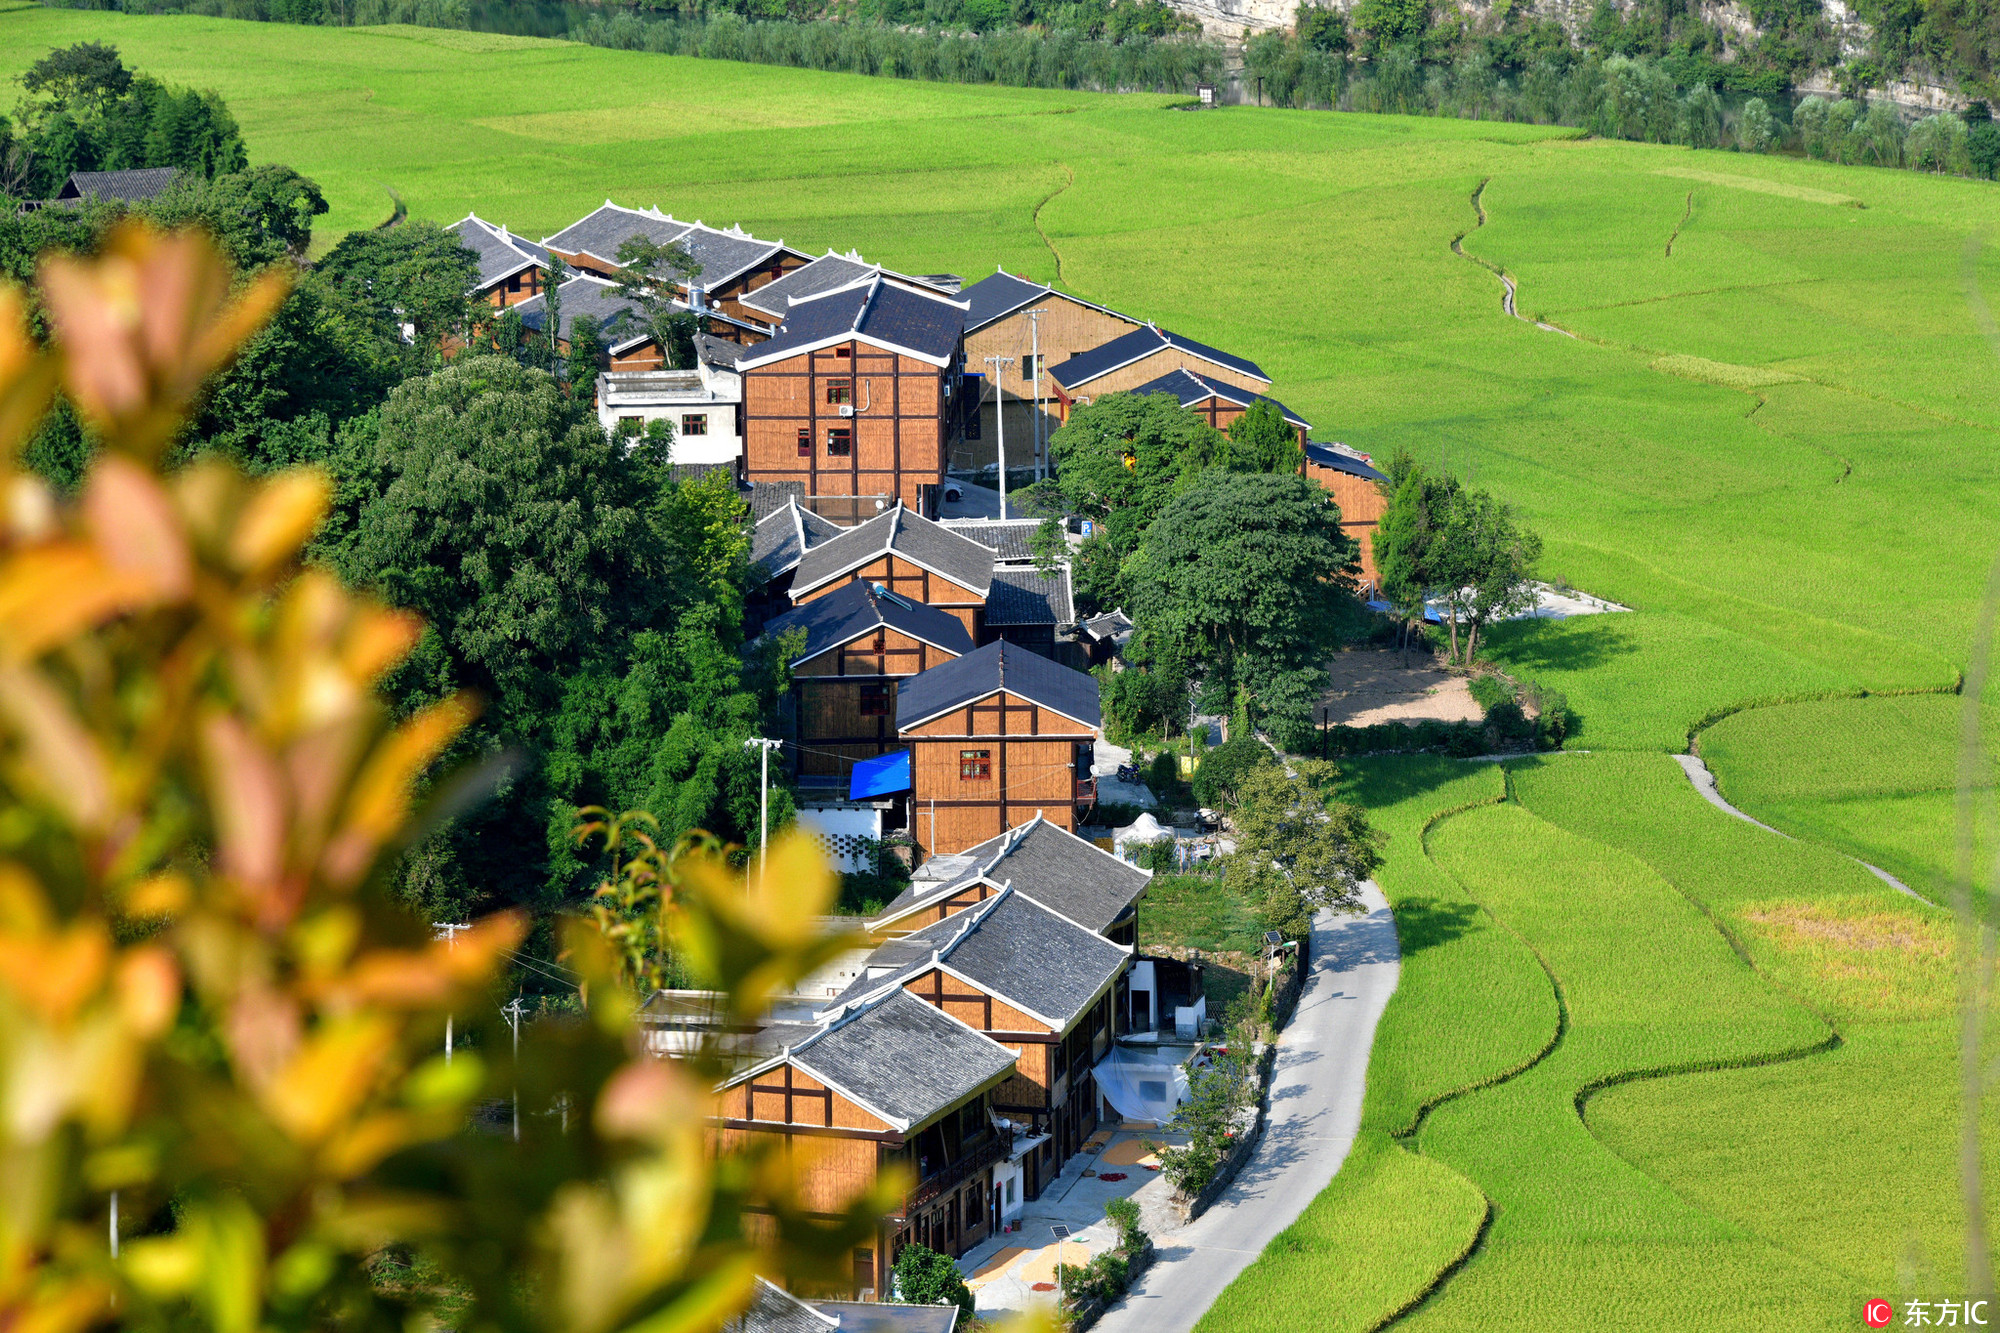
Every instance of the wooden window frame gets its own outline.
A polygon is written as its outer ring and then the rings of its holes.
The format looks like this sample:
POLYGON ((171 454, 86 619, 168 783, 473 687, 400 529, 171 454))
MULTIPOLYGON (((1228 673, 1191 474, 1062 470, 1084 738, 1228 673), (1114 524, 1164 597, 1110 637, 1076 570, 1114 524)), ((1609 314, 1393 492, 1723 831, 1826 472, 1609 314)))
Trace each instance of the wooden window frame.
POLYGON ((826 381, 825 402, 830 406, 850 405, 853 401, 853 387, 851 378, 834 378, 826 381))
POLYGON ((827 457, 845 458, 852 456, 852 429, 844 427, 829 427, 827 434, 827 457))
POLYGON ((813 454, 813 448, 812 433, 810 428, 799 428, 797 435, 797 456, 803 458, 811 458, 813 454))
POLYGON ((892 690, 887 682, 861 684, 859 688, 859 712, 861 716, 868 717, 888 716, 891 712, 892 690))
POLYGON ((706 436, 708 432, 708 413, 687 413, 680 416, 680 434, 684 437, 706 436))
POLYGON ((960 749, 960 781, 992 781, 992 751, 988 749, 960 749))

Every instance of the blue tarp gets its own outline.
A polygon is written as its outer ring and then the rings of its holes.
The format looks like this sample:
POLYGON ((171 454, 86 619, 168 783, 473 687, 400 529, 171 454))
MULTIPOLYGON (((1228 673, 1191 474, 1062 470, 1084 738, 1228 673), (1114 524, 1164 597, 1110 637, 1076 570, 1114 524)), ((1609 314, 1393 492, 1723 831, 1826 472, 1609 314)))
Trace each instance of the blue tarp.
POLYGON ((858 762, 852 772, 849 799, 858 800, 908 791, 912 788, 911 753, 905 750, 858 762))

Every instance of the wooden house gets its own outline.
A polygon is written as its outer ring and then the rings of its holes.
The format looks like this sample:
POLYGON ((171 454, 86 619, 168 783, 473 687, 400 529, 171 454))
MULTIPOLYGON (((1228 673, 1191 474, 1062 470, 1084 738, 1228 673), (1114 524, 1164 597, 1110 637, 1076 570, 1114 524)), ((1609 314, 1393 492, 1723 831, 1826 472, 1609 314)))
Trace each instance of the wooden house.
POLYGON ((926 278, 898 273, 868 262, 852 250, 843 255, 832 251, 786 273, 782 277, 747 291, 731 306, 732 311, 773 331, 783 324, 793 303, 879 276, 891 285, 946 298, 954 296, 954 288, 946 283, 942 274, 926 278))
POLYGON ((1301 449, 1306 443, 1311 424, 1274 399, 1211 376, 1204 376, 1185 369, 1177 369, 1131 390, 1134 394, 1168 393, 1174 395, 1182 406, 1202 416, 1211 426, 1224 431, 1256 403, 1263 402, 1274 406, 1296 433, 1301 449))
POLYGON ((999 1221, 1023 1201, 1035 1199, 1097 1127, 1099 1110, 1090 1070, 1107 1054, 1114 1038, 1115 993, 1124 977, 1134 948, 1113 942, 1005 882, 973 906, 877 947, 847 995, 856 998, 895 986, 990 1036, 1016 1053, 1015 1071, 991 1096, 992 1109, 1015 1124, 1013 1160, 997 1168, 999 1221))
POLYGON ((473 252, 477 259, 477 272, 472 292, 474 298, 499 310, 519 304, 543 292, 550 258, 542 247, 510 232, 506 227, 488 222, 471 213, 452 228, 464 248, 473 252))
POLYGON ((846 777, 854 762, 902 748, 895 724, 898 683, 974 650, 973 640, 962 622, 951 614, 864 582, 846 582, 825 596, 811 599, 769 622, 762 632, 768 640, 799 632, 804 640, 789 658, 800 748, 800 775, 846 777))
POLYGON ((894 594, 944 611, 958 618, 976 645, 981 639, 994 570, 993 551, 897 503, 883 513, 805 551, 794 566, 790 595, 795 604, 803 604, 856 581, 879 586, 894 594))
POLYGON ((966 321, 966 367, 972 372, 985 376, 977 418, 968 416, 965 438, 954 451, 954 467, 981 467, 996 463, 1003 414, 1010 466, 1036 462, 1034 440, 1044 441, 1059 422, 1053 409, 1054 395, 1046 369, 1141 328, 1141 322, 1113 310, 1000 271, 961 291, 969 306, 966 321), (985 363, 988 356, 1012 357, 1012 364, 997 367, 985 363))
POLYGON ((705 333, 736 342, 758 342, 768 335, 768 326, 739 307, 742 297, 809 263, 810 257, 780 242, 764 241, 736 227, 720 229, 674 218, 656 208, 643 210, 621 207, 607 199, 604 205, 541 243, 574 267, 612 278, 622 269, 617 253, 624 242, 640 236, 662 247, 679 247, 695 265, 695 273, 675 285, 683 304, 701 314, 705 333))
POLYGON ((1004 640, 1070 666, 1080 665, 1081 653, 1068 638, 1075 620, 1070 566, 1066 564, 1048 575, 1032 566, 996 566, 984 614, 984 636, 988 642, 1004 640))
POLYGON ((753 528, 749 559, 755 587, 752 598, 761 619, 767 619, 791 608, 790 591, 798 564, 811 547, 842 535, 847 530, 800 505, 795 495, 787 495, 782 504, 757 520, 753 528))
POLYGON ((778 333, 737 361, 744 378, 747 474, 752 480, 799 482, 808 496, 879 497, 885 504, 902 503, 926 515, 935 515, 949 446, 960 429, 964 305, 890 283, 878 273, 856 283, 793 302, 778 333))
POLYGON ((880 913, 864 923, 870 938, 880 941, 900 938, 980 904, 1007 886, 1124 947, 1137 945, 1137 908, 1153 874, 1142 870, 1046 818, 1039 816, 960 853, 936 855, 918 866, 908 887, 880 913))
POLYGON ((1200 375, 1259 393, 1272 382, 1254 363, 1150 324, 1049 368, 1058 414, 1065 421, 1071 408, 1106 393, 1134 390, 1176 369, 1188 370, 1200 375))
POLYGON ((805 1207, 832 1213, 894 1165, 916 1182, 879 1228, 873 1245, 858 1247, 852 1255, 855 1293, 887 1293, 896 1251, 912 1241, 955 1258, 988 1236, 994 1216, 991 1166, 1012 1153, 1012 1133, 995 1123, 991 1097, 1015 1072, 1015 1053, 946 1011, 897 988, 888 988, 837 1010, 803 1037, 786 1036, 777 1051, 747 1065, 721 1085, 714 1132, 722 1151, 776 1135, 799 1176, 805 1207))
MULTIPOLYGON (((661 371, 667 360, 642 311, 628 299, 618 294, 617 284, 590 274, 579 274, 564 282, 557 293, 559 324, 556 334, 557 348, 566 354, 577 319, 587 316, 599 321, 599 338, 606 348, 599 369, 618 372, 661 371)), ((549 318, 545 293, 526 299, 515 306, 524 326, 540 333, 549 318)))
POLYGON ((911 837, 932 856, 978 845, 1036 814, 1063 829, 1075 829, 1077 806, 1091 800, 1091 754, 1101 714, 1096 679, 1002 640, 904 681, 897 692, 897 730, 912 752, 911 837))
POLYGON ((1374 536, 1389 501, 1382 489, 1388 478, 1372 466, 1366 457, 1339 445, 1308 443, 1305 447, 1304 469, 1307 477, 1318 482, 1331 493, 1340 511, 1342 529, 1359 543, 1361 567, 1359 577, 1364 587, 1373 586, 1378 578, 1373 549, 1374 536))

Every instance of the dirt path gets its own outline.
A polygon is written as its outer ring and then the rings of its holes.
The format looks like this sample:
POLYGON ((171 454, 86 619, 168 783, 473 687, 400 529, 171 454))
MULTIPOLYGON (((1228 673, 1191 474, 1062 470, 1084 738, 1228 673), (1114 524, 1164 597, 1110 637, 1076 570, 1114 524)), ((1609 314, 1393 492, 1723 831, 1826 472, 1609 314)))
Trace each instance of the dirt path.
POLYGON ((1409 723, 1427 720, 1480 722, 1485 712, 1471 696, 1468 680, 1435 667, 1427 656, 1412 656, 1409 660, 1422 664, 1405 667, 1403 655, 1391 650, 1354 650, 1337 654, 1328 664, 1328 686, 1316 704, 1314 716, 1334 725, 1364 726, 1397 721, 1409 723))
MULTIPOLYGON (((1792 837, 1756 819, 1728 802, 1720 794, 1715 777, 1698 755, 1676 755, 1674 757, 1698 792, 1711 804, 1726 813, 1781 837, 1792 837)), ((1934 906, 1929 900, 1883 869, 1854 857, 1847 857, 1869 871, 1889 886, 1913 898, 1934 906)))
MULTIPOLYGON (((1576 339, 1576 335, 1555 325, 1519 314, 1516 303, 1517 283, 1503 268, 1477 256, 1466 253, 1461 243, 1468 232, 1461 232, 1449 243, 1452 252, 1477 264, 1493 273, 1503 285, 1502 308, 1505 314, 1523 321, 1532 323, 1538 328, 1576 339)), ((1482 201, 1483 193, 1491 177, 1481 180, 1469 199, 1476 215, 1474 231, 1486 225, 1487 218, 1482 201)))

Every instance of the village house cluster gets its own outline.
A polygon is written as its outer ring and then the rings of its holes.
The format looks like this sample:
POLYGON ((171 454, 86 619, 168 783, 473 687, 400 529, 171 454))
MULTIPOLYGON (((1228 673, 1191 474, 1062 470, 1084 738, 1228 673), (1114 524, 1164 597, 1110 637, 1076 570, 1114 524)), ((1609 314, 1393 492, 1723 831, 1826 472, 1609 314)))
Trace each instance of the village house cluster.
MULTIPOLYGON (((910 887, 862 927, 866 943, 780 1004, 754 1032, 734 1034, 742 1062, 721 1091, 720 1137, 782 1136, 799 1146, 808 1192, 829 1208, 895 1166, 916 1183, 853 1261, 852 1297, 888 1299, 897 1251, 913 1242, 956 1257, 1009 1224, 1104 1124, 1161 1112, 1132 1089, 1172 1085, 1174 1066, 1207 1019, 1199 966, 1143 954, 1137 921, 1151 875, 1078 835, 1096 798, 1092 755, 1102 732, 1096 680, 1083 669, 1114 654, 1131 623, 1116 613, 1079 623, 1067 564, 1031 550, 1036 521, 956 514, 954 478, 1000 462, 1045 469, 1047 440, 1076 407, 1112 392, 1167 393, 1220 429, 1269 396, 1270 378, 1252 361, 1003 271, 966 286, 953 274, 899 274, 849 252, 821 254, 612 202, 538 243, 471 215, 455 231, 479 259, 478 294, 541 330, 551 255, 574 270, 557 295, 559 347, 583 315, 597 320, 605 353, 595 397, 606 430, 635 436, 666 420, 677 469, 726 469, 751 503, 757 633, 788 648, 791 762, 802 819, 842 869, 872 871, 886 841, 909 849, 910 887), (672 293, 676 308, 697 316, 696 366, 673 368, 641 312, 618 294, 619 250, 633 236, 686 251, 693 271, 672 293)), ((1310 422, 1278 405, 1303 445, 1306 471, 1331 491, 1373 577, 1367 539, 1383 506, 1366 456, 1309 440, 1310 422)), ((652 1048, 667 1056, 709 1032, 706 996, 661 992, 642 1011, 652 1048)), ((758 1302, 802 1320, 813 1310, 772 1288, 758 1302)))

